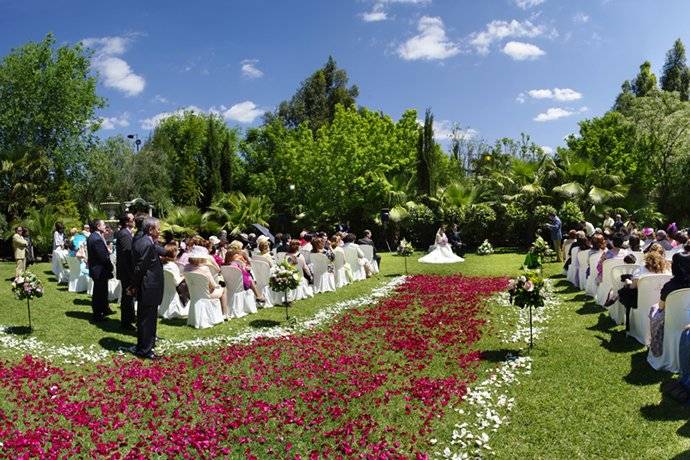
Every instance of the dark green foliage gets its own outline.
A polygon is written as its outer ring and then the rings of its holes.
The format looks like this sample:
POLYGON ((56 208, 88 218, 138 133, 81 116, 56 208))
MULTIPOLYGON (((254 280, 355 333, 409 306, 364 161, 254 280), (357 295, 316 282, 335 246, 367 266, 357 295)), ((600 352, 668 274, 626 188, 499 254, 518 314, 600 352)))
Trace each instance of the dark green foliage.
POLYGON ((465 211, 464 221, 460 224, 464 242, 472 246, 478 246, 484 239, 488 239, 492 230, 497 217, 495 211, 487 204, 482 203, 469 206, 465 211))
POLYGON ((408 210, 409 216, 403 226, 403 236, 407 237, 417 249, 426 249, 431 244, 433 244, 438 222, 432 211, 425 204, 418 204, 408 210))
POLYGON ((559 212, 558 210, 558 215, 562 222, 563 228, 564 230, 568 229, 572 229, 576 225, 584 219, 584 215, 576 202, 572 201, 565 201, 561 206, 559 212))
POLYGON ((650 95, 653 91, 657 89, 657 78, 651 70, 651 65, 649 61, 645 61, 640 67, 640 70, 632 84, 632 89, 637 97, 642 97, 650 95))
POLYGON ((433 137, 433 115, 428 107, 425 114, 424 125, 419 130, 417 145, 417 157, 416 162, 417 172, 418 190, 419 194, 431 195, 433 186, 432 182, 433 180, 435 144, 433 137))
POLYGON ((690 70, 686 63, 686 55, 684 46, 681 40, 677 38, 673 47, 667 52, 666 59, 663 69, 663 73, 660 81, 662 90, 670 92, 678 92, 679 96, 682 101, 688 101, 690 85, 690 70))

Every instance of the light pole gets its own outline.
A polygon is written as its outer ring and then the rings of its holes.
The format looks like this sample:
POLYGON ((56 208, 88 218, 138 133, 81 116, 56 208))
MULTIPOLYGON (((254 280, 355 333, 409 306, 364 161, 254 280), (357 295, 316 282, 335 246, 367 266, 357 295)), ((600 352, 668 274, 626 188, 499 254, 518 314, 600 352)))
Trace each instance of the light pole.
POLYGON ((141 143, 142 143, 141 139, 139 139, 138 134, 129 134, 128 133, 127 138, 132 139, 134 139, 134 143, 136 147, 136 151, 138 154, 140 147, 141 143))

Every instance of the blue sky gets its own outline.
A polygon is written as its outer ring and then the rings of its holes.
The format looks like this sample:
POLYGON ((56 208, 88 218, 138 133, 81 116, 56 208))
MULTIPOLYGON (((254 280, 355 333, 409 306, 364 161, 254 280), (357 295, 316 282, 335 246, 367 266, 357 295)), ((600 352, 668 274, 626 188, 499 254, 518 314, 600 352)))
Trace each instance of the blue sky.
POLYGON ((83 41, 95 50, 93 66, 101 75, 98 93, 108 98, 108 106, 98 114, 105 119, 100 136, 135 133, 145 138, 160 118, 186 107, 221 113, 230 125, 245 129, 260 122, 260 114, 292 95, 302 81, 332 55, 360 89, 358 103, 398 118, 406 108, 432 108, 437 122, 436 135, 443 141, 454 122, 490 142, 502 136, 518 137, 521 132, 529 133, 535 142, 551 148, 562 145, 564 136, 577 131, 577 121, 602 114, 610 108, 623 80, 634 76, 641 62, 649 59, 659 77, 665 54, 677 37, 690 47, 690 0, 472 0, 277 0, 184 2, 180 1, 129 1, 107 2, 55 0, 51 1, 0 0, 0 52, 3 56, 13 48, 53 32, 60 43, 83 41))

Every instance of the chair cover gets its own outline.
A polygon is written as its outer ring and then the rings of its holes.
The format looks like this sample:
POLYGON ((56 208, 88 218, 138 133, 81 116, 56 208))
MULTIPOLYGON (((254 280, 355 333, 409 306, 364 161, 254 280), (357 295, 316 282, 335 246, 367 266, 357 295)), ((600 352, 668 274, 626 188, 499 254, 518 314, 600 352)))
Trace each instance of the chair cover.
MULTIPOLYGON (((563 244, 562 251, 563 249, 563 260, 567 260, 569 254, 569 250, 573 243, 574 242, 570 241, 563 244)), ((563 274, 566 275, 567 275, 567 271, 565 270, 563 270, 563 274)))
POLYGON ((269 286, 269 282, 271 271, 269 264, 262 260, 252 260, 252 272, 258 289, 266 299, 266 303, 264 304, 264 308, 269 308, 273 306, 272 300, 273 297, 272 292, 269 286))
POLYGON ((571 262, 568 268, 567 275, 567 280, 576 287, 579 287, 578 280, 579 266, 578 261, 579 247, 574 247, 571 252, 571 262))
POLYGON ((610 277, 610 273, 613 267, 624 264, 623 258, 615 258, 613 259, 608 259, 603 262, 602 271, 602 280, 597 287, 595 299, 599 305, 603 306, 607 299, 609 293, 611 289, 610 277))
POLYGON ((660 292, 663 285, 671 279, 671 275, 665 274, 649 274, 641 277, 638 281, 638 287, 637 308, 630 311, 630 335, 647 347, 650 343, 650 335, 649 312, 652 306, 658 303, 660 299, 660 292))
POLYGON ((329 262, 327 256, 321 253, 313 253, 311 258, 313 266, 314 287, 313 285, 314 293, 329 292, 335 291, 336 287, 334 274, 329 272, 328 268, 329 262))
POLYGON ((677 247, 665 252, 665 256, 666 260, 671 261, 673 257, 675 254, 680 252, 683 251, 683 247, 682 246, 678 246, 680 247, 677 247))
POLYGON ((664 334, 662 355, 659 357, 654 357, 649 351, 647 360, 654 369, 664 369, 671 372, 679 372, 680 368, 679 355, 679 349, 680 335, 686 325, 690 324, 690 289, 687 288, 674 291, 669 294, 665 303, 664 334))
POLYGON ((374 251, 372 246, 368 245, 359 245, 359 247, 362 251, 370 266, 373 273, 378 273, 379 271, 378 265, 373 256, 374 251))
POLYGON ((167 319, 188 317, 189 313, 190 301, 185 306, 182 302, 176 289, 176 282, 174 275, 169 270, 164 270, 164 292, 162 302, 158 309, 158 316, 167 319))
POLYGON ((600 259, 603 252, 602 250, 599 250, 595 253, 590 255, 588 262, 589 270, 589 274, 586 281, 586 294, 592 297, 595 297, 597 288, 596 282, 596 278, 597 274, 596 267, 600 259))
POLYGON ((67 266, 67 261, 68 251, 64 249, 57 249, 53 251, 51 259, 52 267, 52 273, 56 276, 58 284, 67 283, 69 282, 69 268, 65 266, 67 266))
POLYGON ((68 292, 83 292, 87 291, 89 277, 81 273, 81 263, 79 259, 75 256, 68 256, 67 260, 69 268, 69 273, 68 292))
POLYGON ((187 324, 198 329, 202 329, 211 327, 224 321, 220 300, 211 298, 208 286, 209 282, 207 277, 198 273, 185 272, 183 274, 188 286, 190 297, 187 324))
POLYGON ((243 284, 243 277, 240 269, 231 265, 221 266, 221 272, 226 284, 228 303, 231 317, 240 318, 248 314, 257 312, 256 301, 253 292, 249 290, 245 290, 243 284))
MULTIPOLYGON (((622 281, 621 283, 621 275, 626 274, 632 274, 635 270, 639 268, 639 265, 633 264, 624 264, 613 267, 610 271, 609 278, 609 283, 613 292, 615 293, 624 286, 622 281)), ((625 323, 625 308, 620 301, 617 301, 607 308, 610 316, 619 325, 625 323)))
POLYGON ((334 251, 335 258, 334 263, 334 278, 336 290, 348 284, 347 271, 345 266, 346 264, 344 253, 340 251, 334 251))
POLYGON ((578 261, 578 285, 581 290, 585 290, 586 286, 587 277, 587 273, 589 258, 589 250, 580 250, 577 255, 578 261))
POLYGON ((644 258, 645 254, 641 251, 636 251, 638 252, 630 252, 635 256, 636 260, 636 263, 639 265, 644 265, 644 258))
POLYGON ((354 281, 362 280, 366 280, 366 273, 364 268, 358 257, 358 252, 356 246, 344 246, 345 259, 351 268, 354 281))
POLYGON ((300 249, 299 251, 304 257, 305 261, 308 265, 311 264, 311 251, 300 249))
POLYGON ((279 252, 275 254, 275 259, 277 263, 280 263, 285 260, 287 253, 285 252, 279 252))

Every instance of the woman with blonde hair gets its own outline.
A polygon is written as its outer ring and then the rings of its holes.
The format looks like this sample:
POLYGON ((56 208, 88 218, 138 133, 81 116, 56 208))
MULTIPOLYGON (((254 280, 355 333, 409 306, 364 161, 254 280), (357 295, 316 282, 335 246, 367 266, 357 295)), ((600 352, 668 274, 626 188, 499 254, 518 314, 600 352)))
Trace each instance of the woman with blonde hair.
POLYGON ((220 300, 222 312, 225 318, 229 316, 226 292, 224 287, 217 283, 216 278, 209 267, 209 256, 203 245, 195 245, 188 257, 188 264, 184 267, 184 271, 187 272, 202 274, 208 279, 210 298, 220 300))

